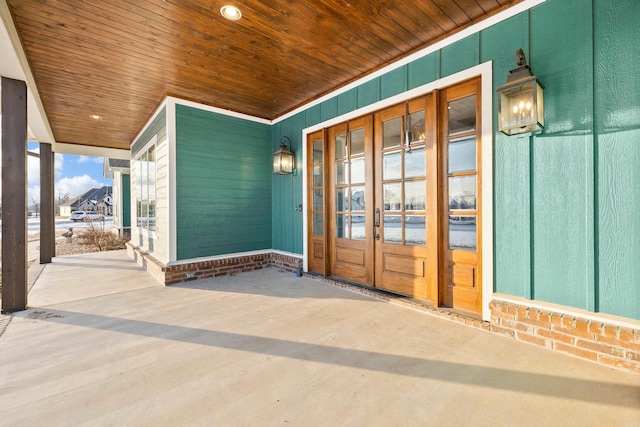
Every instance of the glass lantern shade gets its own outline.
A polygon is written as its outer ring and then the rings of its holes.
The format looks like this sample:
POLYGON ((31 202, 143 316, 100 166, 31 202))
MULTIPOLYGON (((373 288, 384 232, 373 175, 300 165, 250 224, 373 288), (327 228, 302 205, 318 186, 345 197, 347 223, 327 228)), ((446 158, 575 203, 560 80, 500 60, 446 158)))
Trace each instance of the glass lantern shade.
POLYGON ((534 75, 530 77, 515 82, 505 84, 498 88, 499 103, 498 118, 500 126, 500 131, 506 135, 516 135, 522 133, 541 131, 544 127, 544 92, 542 87, 534 75))
POLYGON ((275 174, 292 174, 295 167, 294 153, 289 150, 283 143, 273 155, 273 170, 275 174))
POLYGON ((499 97, 499 112, 498 116, 499 124, 499 130, 506 135, 513 135, 531 132, 539 132, 544 128, 543 93, 543 88, 537 80, 536 76, 529 76, 510 82, 509 81, 497 89, 499 97))

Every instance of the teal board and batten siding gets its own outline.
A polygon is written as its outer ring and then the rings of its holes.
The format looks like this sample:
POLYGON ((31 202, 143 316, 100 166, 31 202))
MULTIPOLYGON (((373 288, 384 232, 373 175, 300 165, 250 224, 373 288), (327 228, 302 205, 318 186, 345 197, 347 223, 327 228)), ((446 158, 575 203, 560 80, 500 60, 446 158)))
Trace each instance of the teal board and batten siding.
MULTIPOLYGON (((640 35, 640 3, 635 0, 548 0, 548 1, 437 51, 360 85, 277 123, 272 130, 272 151, 276 150, 282 135, 291 137, 300 167, 303 129, 487 61, 493 61, 493 88, 503 84, 510 69, 515 67, 515 49, 522 47, 533 70, 545 87, 545 132, 538 136, 506 137, 497 131, 497 96, 493 90, 494 157, 494 290, 500 293, 544 301, 581 309, 640 319, 640 222, 640 189, 640 83, 635 74, 640 67, 640 55, 634 54, 640 35)), ((292 176, 273 177, 273 248, 302 254, 303 235, 302 215, 293 208, 302 202, 302 171, 292 176)))
POLYGON ((122 204, 122 211, 121 226, 125 228, 131 227, 131 185, 130 174, 122 174, 121 177, 122 204))
POLYGON ((597 307, 602 311, 640 319, 640 91, 640 80, 637 75, 640 68, 640 56, 637 49, 640 38, 640 3, 636 0, 594 1, 594 100, 596 145, 594 162, 596 167, 596 191, 595 206, 596 213, 597 271, 598 280, 596 289, 597 307))
POLYGON ((268 125, 176 104, 176 202, 177 224, 177 260, 181 260, 272 248, 272 217, 271 194, 272 190, 271 131, 268 125))

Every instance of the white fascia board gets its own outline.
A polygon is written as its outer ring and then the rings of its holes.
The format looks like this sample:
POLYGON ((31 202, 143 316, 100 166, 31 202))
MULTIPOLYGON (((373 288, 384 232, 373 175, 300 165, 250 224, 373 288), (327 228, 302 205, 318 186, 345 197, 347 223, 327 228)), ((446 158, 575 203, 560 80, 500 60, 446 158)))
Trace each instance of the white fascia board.
POLYGON ((491 313, 489 305, 493 295, 494 287, 494 242, 493 225, 494 221, 493 206, 493 154, 494 150, 493 127, 493 73, 492 60, 481 65, 481 133, 480 137, 482 165, 481 177, 482 187, 481 195, 482 205, 481 211, 482 253, 481 257, 482 273, 482 320, 491 321, 491 313))
POLYGON ((28 87, 27 111, 28 127, 38 142, 45 143, 54 144, 53 149, 58 152, 52 130, 49 123, 32 74, 25 54, 12 18, 9 8, 5 0, 0 0, 0 57, 3 59, 0 62, 0 76, 14 79, 24 81, 28 87))
MULTIPOLYGON (((275 251, 272 249, 265 249, 263 250, 259 250, 243 252, 231 253, 214 256, 203 257, 193 258, 181 260, 176 260, 165 263, 167 267, 174 266, 204 262, 214 261, 227 259, 260 255, 270 254, 275 251)), ((280 253, 285 254, 284 251, 280 253)))
POLYGON ((246 114, 240 113, 234 111, 211 106, 191 101, 189 101, 174 97, 166 97, 169 99, 176 105, 181 105, 200 110, 216 113, 222 115, 259 123, 271 125, 273 121, 266 119, 257 117, 246 114))
POLYGON ((155 120, 162 110, 167 105, 169 97, 165 97, 158 107, 156 109, 149 120, 147 122, 139 132, 133 139, 130 143, 130 149, 132 148, 134 143, 139 139, 151 124, 155 120))
POLYGON ((130 150, 124 149, 118 149, 75 144, 61 143, 55 143, 53 147, 56 153, 65 154, 71 154, 80 155, 101 157, 118 159, 129 160, 131 155, 130 150))

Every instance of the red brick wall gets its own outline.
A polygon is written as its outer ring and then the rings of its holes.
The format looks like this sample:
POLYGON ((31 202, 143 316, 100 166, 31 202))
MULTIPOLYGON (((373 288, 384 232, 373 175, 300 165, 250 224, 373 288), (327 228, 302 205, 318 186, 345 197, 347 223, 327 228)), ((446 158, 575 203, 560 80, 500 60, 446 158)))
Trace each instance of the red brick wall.
POLYGON ((273 253, 271 256, 271 266, 289 272, 295 273, 298 266, 302 266, 302 259, 281 254, 273 253))
POLYGON ((198 262, 173 266, 168 266, 164 268, 165 279, 164 281, 165 285, 170 285, 187 281, 217 277, 267 268, 271 265, 271 254, 262 254, 256 255, 245 256, 216 260, 198 262))
POLYGON ((281 254, 271 253, 234 257, 215 260, 203 261, 171 266, 166 266, 147 253, 128 243, 127 248, 129 256, 156 278, 162 284, 171 285, 188 281, 217 277, 273 267, 294 273, 298 265, 302 265, 302 260, 298 258, 281 254))
POLYGON ((640 330, 622 327, 606 323, 529 307, 513 303, 493 300, 490 304, 491 316, 491 330, 530 343, 610 366, 640 372, 640 330))

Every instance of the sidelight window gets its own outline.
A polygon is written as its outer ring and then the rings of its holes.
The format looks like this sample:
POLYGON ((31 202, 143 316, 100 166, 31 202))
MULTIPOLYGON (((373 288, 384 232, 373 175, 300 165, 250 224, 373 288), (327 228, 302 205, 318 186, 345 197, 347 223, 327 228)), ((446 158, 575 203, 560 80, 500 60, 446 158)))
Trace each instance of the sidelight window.
POLYGON ((156 231, 156 144, 154 142, 134 160, 134 170, 136 182, 136 205, 137 225, 139 229, 154 232, 156 231))

